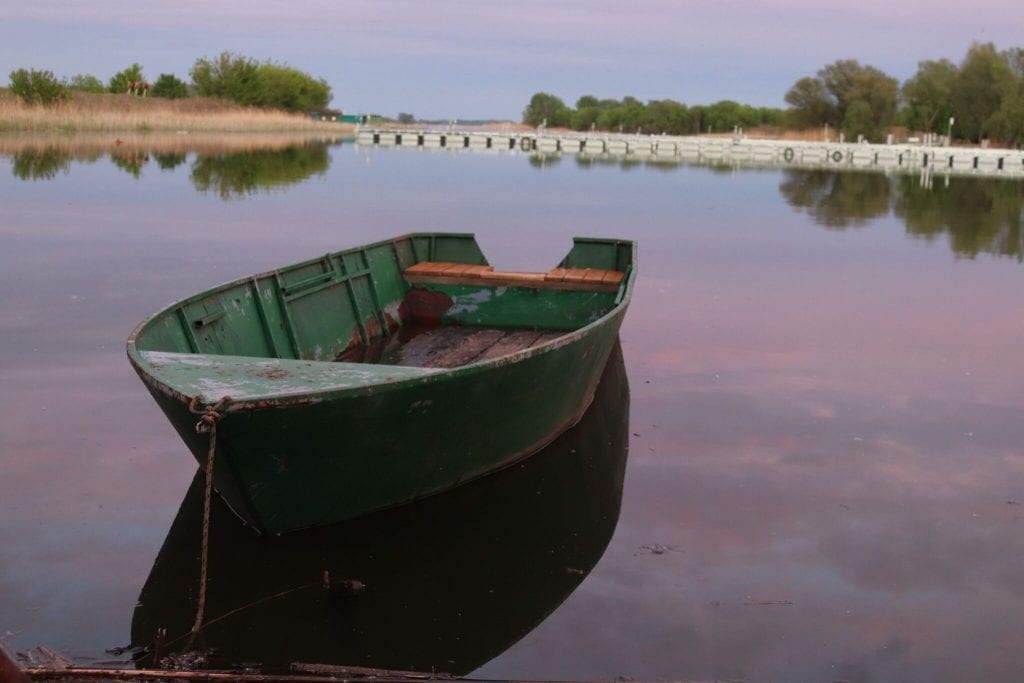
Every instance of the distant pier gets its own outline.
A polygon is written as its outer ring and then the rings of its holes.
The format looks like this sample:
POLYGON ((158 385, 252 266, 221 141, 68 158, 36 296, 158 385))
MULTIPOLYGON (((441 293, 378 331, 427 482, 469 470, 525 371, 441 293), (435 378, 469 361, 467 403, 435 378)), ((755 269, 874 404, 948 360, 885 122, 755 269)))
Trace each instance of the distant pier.
POLYGON ((1012 177, 1024 178, 1024 151, 978 147, 965 147, 915 143, 874 144, 864 143, 765 140, 742 137, 682 136, 653 136, 592 133, 584 134, 548 131, 504 132, 477 130, 457 130, 364 128, 357 131, 357 143, 361 145, 393 146, 456 150, 490 150, 504 152, 582 155, 668 162, 732 163, 736 165, 751 166, 922 170, 931 173, 1012 177))

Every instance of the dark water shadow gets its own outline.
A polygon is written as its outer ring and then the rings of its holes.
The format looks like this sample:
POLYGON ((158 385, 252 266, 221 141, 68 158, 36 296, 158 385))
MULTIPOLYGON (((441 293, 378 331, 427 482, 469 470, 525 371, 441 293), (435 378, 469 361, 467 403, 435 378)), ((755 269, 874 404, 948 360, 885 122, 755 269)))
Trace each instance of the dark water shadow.
MULTIPOLYGON (((546 448, 516 466, 433 498, 350 522, 274 538, 256 537, 217 499, 212 511, 206 619, 194 647, 209 655, 199 666, 217 668, 245 666, 281 672, 296 662, 466 674, 495 657, 531 631, 573 592, 602 556, 618 522, 628 445, 629 390, 620 347, 615 347, 592 404, 580 423, 546 448)), ((198 603, 203 497, 202 477, 197 473, 142 590, 132 619, 131 638, 138 666, 166 666, 166 657, 186 650, 198 603), (153 642, 162 628, 167 631, 157 652, 153 642)))

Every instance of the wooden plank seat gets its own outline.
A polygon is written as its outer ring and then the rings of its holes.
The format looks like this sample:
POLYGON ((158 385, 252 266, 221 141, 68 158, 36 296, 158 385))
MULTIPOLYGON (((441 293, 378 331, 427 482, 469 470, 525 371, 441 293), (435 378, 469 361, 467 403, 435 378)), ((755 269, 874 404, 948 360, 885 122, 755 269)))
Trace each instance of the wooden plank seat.
POLYGON ((545 273, 497 271, 491 266, 444 262, 421 262, 405 270, 402 275, 411 284, 444 284, 523 287, 580 291, 617 292, 624 275, 621 271, 586 268, 555 268, 545 273))

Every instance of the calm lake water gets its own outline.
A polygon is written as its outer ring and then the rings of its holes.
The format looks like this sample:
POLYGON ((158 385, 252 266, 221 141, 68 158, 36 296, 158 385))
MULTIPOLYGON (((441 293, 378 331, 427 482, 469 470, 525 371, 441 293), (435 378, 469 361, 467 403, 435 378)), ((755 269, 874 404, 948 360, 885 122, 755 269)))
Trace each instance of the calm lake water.
POLYGON ((208 619, 224 616, 203 639, 211 665, 322 662, 453 671, 485 678, 608 679, 616 677, 769 681, 1020 681, 1024 646, 1024 317, 1021 313, 1024 182, 797 170, 605 163, 504 154, 366 148, 343 142, 256 146, 264 151, 197 151, 180 141, 170 146, 129 145, 75 152, 35 145, 0 153, 0 645, 13 653, 44 645, 81 664, 148 662, 144 653, 115 649, 149 644, 162 627, 171 642, 192 625, 201 501, 195 462, 128 365, 123 340, 139 320, 170 302, 227 280, 346 247, 418 230, 475 232, 491 263, 502 269, 547 270, 569 249, 574 234, 637 239, 641 263, 636 293, 621 333, 622 363, 611 363, 595 407, 578 428, 523 465, 447 496, 318 532, 277 539, 253 538, 223 509, 215 510, 208 619), (320 586, 324 571, 367 584, 353 595, 320 586))

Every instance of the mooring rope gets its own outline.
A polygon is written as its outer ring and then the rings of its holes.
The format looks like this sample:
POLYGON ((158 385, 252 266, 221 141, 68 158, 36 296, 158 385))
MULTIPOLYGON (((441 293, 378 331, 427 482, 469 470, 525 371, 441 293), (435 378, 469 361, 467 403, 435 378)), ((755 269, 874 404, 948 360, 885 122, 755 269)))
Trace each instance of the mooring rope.
POLYGON ((205 473, 205 483, 204 510, 201 553, 201 562, 198 606, 195 620, 187 647, 191 646, 202 626, 205 608, 207 576, 210 516, 213 485, 213 477, 216 446, 216 428, 219 421, 224 415, 224 410, 231 399, 226 396, 220 399, 217 403, 200 408, 199 396, 195 396, 189 403, 189 411, 200 416, 195 426, 196 433, 209 433, 209 445, 205 473))

